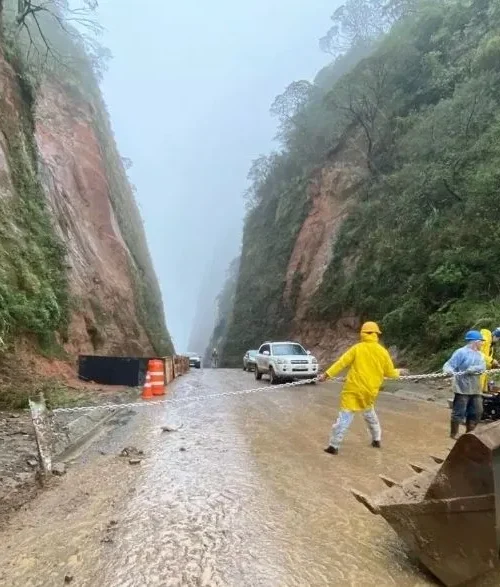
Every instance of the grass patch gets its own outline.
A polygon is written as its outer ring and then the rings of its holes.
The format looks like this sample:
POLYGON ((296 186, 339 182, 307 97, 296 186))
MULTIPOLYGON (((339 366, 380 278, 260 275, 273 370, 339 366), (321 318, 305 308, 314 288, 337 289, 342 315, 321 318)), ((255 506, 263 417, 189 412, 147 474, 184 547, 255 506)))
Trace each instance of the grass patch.
POLYGON ((28 382, 4 385, 0 389, 0 409, 5 411, 27 409, 29 408, 29 398, 37 400, 42 392, 49 408, 52 409, 60 407, 69 407, 85 405, 89 405, 89 397, 88 393, 75 390, 54 379, 49 378, 44 380, 30 383, 28 382))

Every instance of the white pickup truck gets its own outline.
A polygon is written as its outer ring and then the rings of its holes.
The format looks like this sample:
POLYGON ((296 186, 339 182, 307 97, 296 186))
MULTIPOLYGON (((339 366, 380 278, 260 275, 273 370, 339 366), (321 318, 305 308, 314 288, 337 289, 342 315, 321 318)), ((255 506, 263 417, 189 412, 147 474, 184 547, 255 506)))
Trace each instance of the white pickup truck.
POLYGON ((256 366, 254 371, 256 380, 261 380, 263 374, 267 374, 271 383, 274 384, 284 381, 291 381, 297 379, 310 379, 315 378, 318 374, 318 364, 316 359, 298 343, 294 342, 265 342, 259 349, 258 353, 255 357, 256 366))

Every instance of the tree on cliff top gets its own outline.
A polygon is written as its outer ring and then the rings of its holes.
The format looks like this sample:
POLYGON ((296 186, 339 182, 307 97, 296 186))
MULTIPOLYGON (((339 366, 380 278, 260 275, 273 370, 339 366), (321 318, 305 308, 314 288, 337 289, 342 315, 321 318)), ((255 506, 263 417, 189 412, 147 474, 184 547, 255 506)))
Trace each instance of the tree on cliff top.
POLYGON ((91 63, 95 74, 100 80, 107 61, 111 56, 109 50, 103 47, 98 41, 103 29, 96 19, 95 12, 98 7, 98 0, 82 0, 78 3, 70 3, 66 0, 6 0, 3 11, 0 3, 0 12, 6 13, 11 32, 15 35, 17 44, 21 45, 26 63, 37 71, 48 68, 69 67, 80 64, 85 60, 91 63))
POLYGON ((320 46, 322 50, 337 57, 348 52, 355 47, 370 46, 374 41, 389 31, 393 24, 411 11, 418 0, 348 0, 336 9, 331 18, 333 24, 327 32, 325 36, 320 39, 320 46))

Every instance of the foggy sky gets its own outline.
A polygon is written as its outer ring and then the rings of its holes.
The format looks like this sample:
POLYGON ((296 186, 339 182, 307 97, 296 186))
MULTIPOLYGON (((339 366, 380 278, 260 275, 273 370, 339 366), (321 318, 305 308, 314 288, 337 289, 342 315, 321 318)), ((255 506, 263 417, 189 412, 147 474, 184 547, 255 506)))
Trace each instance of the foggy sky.
POLYGON ((134 162, 129 174, 137 189, 137 199, 145 224, 149 246, 162 291, 167 323, 177 351, 185 351, 205 266, 211 262, 215 245, 221 240, 228 243, 221 261, 226 266, 239 250, 244 209, 241 195, 247 185, 246 176, 251 160, 272 148, 277 122, 268 115, 271 102, 292 80, 309 79, 330 59, 318 49, 318 40, 329 27, 330 19, 338 0, 255 0, 241 4, 233 0, 163 1, 102 0, 98 19, 106 29, 103 42, 113 53, 102 87, 121 154, 134 162))

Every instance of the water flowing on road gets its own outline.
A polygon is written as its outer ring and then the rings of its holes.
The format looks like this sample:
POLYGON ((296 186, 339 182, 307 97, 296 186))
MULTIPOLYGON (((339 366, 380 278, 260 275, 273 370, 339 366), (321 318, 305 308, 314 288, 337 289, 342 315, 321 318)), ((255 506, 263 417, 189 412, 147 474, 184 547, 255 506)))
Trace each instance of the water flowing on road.
MULTIPOLYGON (((378 403, 383 430, 383 450, 372 449, 361 417, 356 420, 337 457, 323 454, 338 404, 338 387, 331 383, 320 386, 307 385, 270 393, 265 392, 142 409, 127 421, 123 421, 79 456, 67 475, 16 516, 0 536, 3 547, 0 556, 0 583, 9 587, 62 586, 65 580, 73 585, 94 587, 241 586, 291 587, 344 585, 361 586, 416 586, 437 584, 419 566, 382 518, 374 516, 352 498, 351 486, 369 495, 382 489, 379 473, 401 480, 411 474, 408 462, 426 463, 430 454, 442 453, 452 445, 447 437, 448 410, 429 402, 405 401, 384 393, 378 403), (117 455, 123 447, 132 445, 146 452, 143 463, 135 466, 117 455), (162 432, 161 425, 183 426, 174 432, 162 432)), ((256 386, 251 374, 226 370, 200 370, 179 379, 169 389, 174 397, 200 396, 256 386)), ((500 574, 473 583, 479 586, 498 585, 500 574)))

